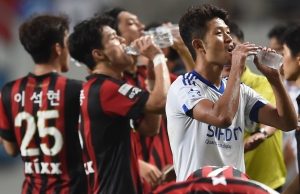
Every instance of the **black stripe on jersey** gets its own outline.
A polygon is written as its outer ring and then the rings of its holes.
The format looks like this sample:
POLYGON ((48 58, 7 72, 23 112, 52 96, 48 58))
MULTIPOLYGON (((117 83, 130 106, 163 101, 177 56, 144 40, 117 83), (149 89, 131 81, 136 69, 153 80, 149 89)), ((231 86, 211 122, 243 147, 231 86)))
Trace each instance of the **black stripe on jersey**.
MULTIPOLYGON (((67 170, 70 180, 69 193, 75 194, 87 193, 87 179, 84 167, 84 164, 82 155, 82 151, 79 140, 78 129, 78 122, 80 111, 80 92, 82 88, 82 82, 74 80, 67 79, 65 84, 64 99, 64 119, 65 133, 69 137, 65 138, 66 158, 66 162, 67 170), (70 169, 74 169, 74 171, 68 170, 70 169), (73 181, 76 180, 76 183, 73 181), (76 160, 76 162, 73 161, 76 160)), ((84 136, 82 136, 82 140, 84 141, 84 136)))
POLYGON ((161 130, 159 134, 163 149, 162 152, 163 150, 163 155, 165 163, 167 164, 168 162, 166 152, 167 147, 166 149, 165 146, 164 131, 162 130, 167 130, 167 118, 164 116, 162 116, 162 119, 164 119, 164 123, 165 127, 164 129, 161 125, 161 130))
POLYGON ((144 161, 148 162, 149 160, 149 151, 146 144, 146 137, 140 133, 139 135, 140 137, 140 141, 142 148, 142 153, 144 161))
POLYGON ((158 152, 157 154, 157 150, 155 148, 152 150, 152 154, 155 161, 156 166, 158 169, 162 169, 161 161, 158 152))
POLYGON ((202 177, 202 168, 201 168, 197 170, 196 170, 193 175, 193 177, 198 177, 198 178, 202 177))
POLYGON ((233 168, 232 169, 233 173, 232 171, 234 177, 242 177, 242 172, 233 168))
POLYGON ((141 99, 139 99, 138 103, 135 103, 133 107, 130 109, 126 115, 127 118, 132 118, 133 120, 137 120, 142 112, 143 109, 149 97, 149 93, 147 92, 139 92, 141 93, 137 94, 141 99))

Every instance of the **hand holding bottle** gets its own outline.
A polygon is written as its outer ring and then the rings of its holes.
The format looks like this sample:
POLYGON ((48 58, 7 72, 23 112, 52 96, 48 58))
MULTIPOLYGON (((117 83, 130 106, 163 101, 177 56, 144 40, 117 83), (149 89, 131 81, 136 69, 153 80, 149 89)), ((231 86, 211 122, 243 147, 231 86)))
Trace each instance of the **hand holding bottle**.
POLYGON ((148 58, 148 59, 153 60, 153 59, 157 54, 161 54, 163 53, 161 49, 154 43, 153 39, 149 36, 144 36, 137 39, 133 42, 133 48, 141 54, 148 58))

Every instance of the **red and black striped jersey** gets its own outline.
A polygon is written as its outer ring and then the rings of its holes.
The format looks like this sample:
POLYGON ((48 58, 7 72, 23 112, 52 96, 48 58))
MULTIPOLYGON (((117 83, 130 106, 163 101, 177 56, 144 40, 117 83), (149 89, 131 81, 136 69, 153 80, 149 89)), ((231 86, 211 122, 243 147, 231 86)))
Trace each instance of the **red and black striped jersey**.
POLYGON ((8 141, 16 142, 20 149, 20 153, 24 162, 24 166, 25 180, 23 186, 22 193, 85 193, 87 189, 87 181, 84 170, 82 155, 78 134, 78 120, 80 109, 79 99, 82 82, 68 79, 53 72, 40 76, 36 76, 30 73, 24 77, 6 84, 2 91, 0 103, 0 130, 2 138, 8 141))
MULTIPOLYGON (((148 194, 192 194, 190 193, 197 194, 254 194, 269 194, 269 190, 267 191, 266 187, 262 187, 262 185, 257 183, 250 180, 246 180, 235 178, 227 178, 223 177, 196 178, 191 180, 187 180, 182 182, 175 182, 169 183, 163 186, 161 186, 148 194)), ((275 190, 274 193, 278 193, 275 190)))
MULTIPOLYGON (((169 164, 173 164, 173 158, 169 140, 169 138, 167 130, 167 120, 165 115, 163 115, 162 118, 161 123, 161 127, 158 135, 157 135, 153 137, 153 146, 152 146, 150 158, 149 163, 150 163, 156 166, 161 170, 167 165, 169 164)), ((171 84, 172 83, 176 80, 178 76, 174 75, 175 74, 170 73, 171 84)))
POLYGON ((162 170, 165 166, 169 164, 173 164, 172 152, 171 150, 168 133, 167 130, 167 120, 164 114, 162 117, 161 123, 161 127, 158 135, 154 136, 153 142, 153 146, 151 150, 151 154, 150 158, 149 163, 155 165, 158 169, 162 170))
POLYGON ((81 132, 83 139, 83 145, 84 155, 86 162, 86 169, 88 176, 88 180, 90 187, 88 193, 142 193, 142 187, 136 155, 131 144, 131 132, 130 119, 134 120, 138 119, 149 97, 149 93, 119 80, 100 74, 95 74, 88 77, 88 82, 84 84, 80 98, 81 104, 81 132))
MULTIPOLYGON (((148 162, 150 157, 152 145, 153 145, 153 137, 146 136, 142 134, 141 134, 137 131, 132 131, 133 134, 132 134, 135 138, 136 146, 138 157, 138 159, 148 162)), ((136 75, 134 75, 126 71, 124 71, 123 76, 123 80, 127 83, 136 87, 140 88, 144 91, 147 91, 146 86, 147 86, 146 79, 147 81, 146 68, 145 66, 138 66, 137 69, 136 75)))
POLYGON ((250 177, 244 173, 237 169, 231 166, 205 166, 201 168, 192 173, 187 179, 187 180, 191 180, 195 178, 201 178, 210 177, 223 176, 227 178, 236 178, 248 180, 250 179, 250 177))

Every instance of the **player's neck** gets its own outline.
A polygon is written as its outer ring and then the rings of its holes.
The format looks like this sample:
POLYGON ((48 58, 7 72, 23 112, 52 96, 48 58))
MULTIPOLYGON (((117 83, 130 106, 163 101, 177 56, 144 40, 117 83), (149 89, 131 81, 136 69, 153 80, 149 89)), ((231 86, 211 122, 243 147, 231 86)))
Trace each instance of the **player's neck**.
POLYGON ((203 64, 196 63, 195 69, 194 70, 205 79, 218 88, 220 87, 222 77, 221 75, 222 71, 222 67, 215 65, 211 64, 207 64, 201 63, 203 64))
POLYGON ((125 71, 126 71, 130 73, 135 76, 137 72, 137 66, 138 65, 134 64, 132 65, 128 67, 127 67, 125 71))
POLYGON ((121 70, 117 70, 112 68, 109 68, 103 64, 101 64, 97 65, 94 69, 93 71, 92 69, 92 74, 101 74, 106 75, 112 77, 116 79, 122 80, 123 74, 121 70))
POLYGON ((33 74, 38 76, 46 74, 52 72, 56 72, 60 74, 61 73, 61 69, 58 65, 46 64, 37 64, 36 63, 35 68, 33 72, 33 74))

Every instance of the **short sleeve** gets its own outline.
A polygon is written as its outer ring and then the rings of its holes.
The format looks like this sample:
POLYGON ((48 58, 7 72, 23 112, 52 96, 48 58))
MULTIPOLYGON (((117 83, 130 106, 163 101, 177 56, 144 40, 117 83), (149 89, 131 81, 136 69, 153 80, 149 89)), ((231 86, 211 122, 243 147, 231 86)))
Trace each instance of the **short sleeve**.
POLYGON ((256 92, 251 88, 242 83, 244 100, 245 100, 245 115, 249 117, 251 121, 257 122, 258 124, 258 115, 259 109, 269 102, 261 95, 256 92))
POLYGON ((5 102, 2 96, 2 94, 0 94, 0 134, 2 138, 8 141, 12 141, 10 142, 16 141, 16 140, 13 128, 10 123, 9 120, 7 113, 4 107, 5 102))
POLYGON ((142 89, 133 86, 126 83, 119 83, 108 80, 106 80, 103 84, 100 90, 100 99, 103 111, 107 114, 111 116, 123 116, 135 120, 139 118, 142 111, 149 97, 149 93, 146 91, 142 91, 142 89))
POLYGON ((202 100, 207 98, 201 93, 201 89, 193 84, 190 84, 183 80, 182 79, 180 76, 172 85, 171 89, 169 89, 173 91, 169 92, 168 98, 177 98, 176 102, 179 103, 179 104, 181 108, 181 112, 185 114, 190 110, 194 108, 194 106, 202 100), (175 96, 169 96, 173 94, 175 96))

